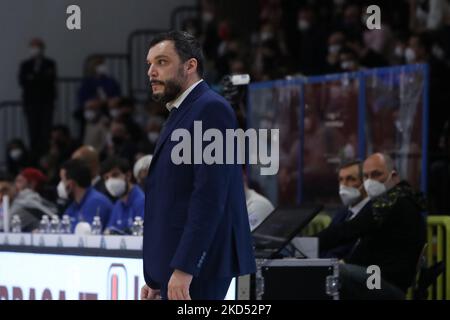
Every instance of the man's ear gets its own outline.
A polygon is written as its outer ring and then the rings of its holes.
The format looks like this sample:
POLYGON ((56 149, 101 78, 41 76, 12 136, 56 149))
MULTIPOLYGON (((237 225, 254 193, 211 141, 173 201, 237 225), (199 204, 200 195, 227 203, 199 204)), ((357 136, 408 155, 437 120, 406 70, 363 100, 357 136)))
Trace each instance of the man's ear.
POLYGON ((197 72, 198 63, 197 59, 193 58, 192 58, 187 61, 187 72, 190 74, 196 72, 197 72))

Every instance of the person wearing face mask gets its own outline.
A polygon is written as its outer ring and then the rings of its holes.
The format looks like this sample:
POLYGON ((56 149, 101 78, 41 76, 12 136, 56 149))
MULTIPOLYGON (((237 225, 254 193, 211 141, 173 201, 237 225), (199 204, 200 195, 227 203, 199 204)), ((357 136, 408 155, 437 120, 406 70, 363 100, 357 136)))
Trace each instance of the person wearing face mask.
MULTIPOLYGON (((336 212, 334 215, 330 226, 334 226, 353 219, 360 213, 362 212, 371 210, 371 204, 363 185, 363 178, 362 161, 358 160, 352 160, 341 165, 338 171, 339 191, 339 195, 344 206, 344 208, 336 212)), ((356 241, 351 242, 320 253, 321 258, 334 258, 343 259, 350 253, 356 241)))
POLYGON ((326 71, 323 63, 326 59, 327 53, 327 36, 322 24, 318 23, 317 14, 315 8, 311 6, 303 6, 298 10, 296 27, 297 31, 291 35, 292 38, 287 40, 287 45, 294 58, 293 63, 296 70, 294 70, 306 75, 315 75, 324 73, 326 71))
POLYGON ((84 128, 88 120, 86 118, 84 113, 88 104, 95 104, 99 106, 99 110, 107 108, 111 100, 118 99, 121 95, 121 89, 118 81, 109 74, 107 65, 103 57, 96 57, 88 62, 88 65, 86 77, 82 81, 78 94, 78 107, 73 116, 80 122, 80 140, 82 140, 85 133, 84 128))
POLYGON ((84 114, 85 124, 83 144, 92 146, 97 150, 102 150, 106 145, 106 138, 108 134, 108 129, 109 121, 105 115, 103 115, 101 108, 102 107, 101 103, 97 100, 91 100, 86 103, 84 114))
POLYGON ((422 214, 426 209, 425 202, 421 195, 413 190, 407 182, 401 181, 390 157, 385 154, 377 153, 368 157, 363 164, 364 186, 372 203, 372 210, 361 212, 354 218, 338 225, 327 228, 318 234, 320 250, 325 250, 357 240, 356 244, 349 255, 340 266, 340 281, 341 285, 340 298, 345 299, 404 299, 408 288, 416 275, 416 266, 426 240, 426 227, 425 220, 422 214), (380 267, 381 289, 377 290, 368 290, 367 285, 368 274, 367 267, 373 265, 380 267))
POLYGON ((89 167, 84 161, 76 159, 71 159, 63 164, 60 170, 60 181, 57 187, 57 192, 59 197, 71 201, 64 213, 70 217, 71 223, 72 233, 75 229, 76 224, 83 221, 91 224, 95 215, 99 215, 103 229, 109 219, 113 205, 111 201, 103 194, 94 189, 91 185, 91 175, 89 167))
POLYGON ((27 123, 33 161, 38 161, 39 157, 47 150, 53 116, 54 104, 56 97, 56 80, 57 76, 56 63, 52 60, 44 56, 45 46, 44 42, 40 39, 35 38, 30 41, 30 58, 21 63, 19 74, 19 83, 22 89, 22 95, 24 112, 27 123))
POLYGON ((135 217, 139 217, 143 218, 144 212, 145 197, 141 188, 132 182, 132 174, 130 166, 127 160, 119 157, 113 157, 106 159, 102 165, 103 177, 106 187, 110 193, 118 199, 115 203, 106 227, 105 234, 130 234, 135 217))
POLYGON ((106 147, 102 152, 102 155, 106 158, 110 156, 116 155, 127 159, 131 163, 133 162, 136 154, 138 150, 138 141, 134 141, 131 136, 128 130, 126 124, 120 120, 112 121, 110 128, 110 136, 108 137, 109 141, 106 147))

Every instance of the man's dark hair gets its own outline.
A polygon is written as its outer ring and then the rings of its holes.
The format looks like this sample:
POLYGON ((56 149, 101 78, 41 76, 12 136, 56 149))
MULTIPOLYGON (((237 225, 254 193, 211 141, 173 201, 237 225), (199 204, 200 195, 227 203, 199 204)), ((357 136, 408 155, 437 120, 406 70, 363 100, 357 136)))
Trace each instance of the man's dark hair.
POLYGON ((86 162, 82 160, 78 159, 71 159, 64 163, 61 168, 66 171, 66 179, 74 180, 81 188, 88 188, 91 184, 91 173, 90 168, 86 162))
POLYGON ((204 69, 204 57, 201 46, 197 39, 188 32, 180 31, 171 31, 163 33, 157 35, 151 40, 150 44, 150 48, 163 41, 173 41, 175 49, 180 58, 183 63, 192 58, 195 58, 197 61, 197 74, 201 77, 203 77, 204 69))
POLYGON ((125 174, 131 170, 131 168, 128 160, 127 159, 116 156, 111 156, 104 161, 101 166, 101 175, 103 175, 112 170, 115 168, 117 168, 122 172, 125 174))
POLYGON ((342 162, 338 168, 338 172, 343 169, 356 165, 358 166, 358 178, 359 176, 360 180, 363 180, 363 161, 362 161, 358 159, 352 159, 350 160, 349 160, 342 162))

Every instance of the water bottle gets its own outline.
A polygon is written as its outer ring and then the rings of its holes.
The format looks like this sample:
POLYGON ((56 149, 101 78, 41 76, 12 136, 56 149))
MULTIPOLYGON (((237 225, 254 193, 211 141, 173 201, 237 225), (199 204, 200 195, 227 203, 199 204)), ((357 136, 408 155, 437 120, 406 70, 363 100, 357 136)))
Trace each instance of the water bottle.
POLYGON ((135 236, 142 236, 143 234, 143 222, 142 217, 136 216, 138 217, 135 217, 132 227, 132 235, 135 236))
POLYGON ((70 217, 67 215, 63 215, 61 222, 60 228, 60 232, 64 234, 70 234, 71 232, 71 224, 70 217))
POLYGON ((60 224, 59 217, 57 215, 53 215, 50 224, 50 233, 55 234, 59 233, 60 231, 60 224))
POLYGON ((92 224, 91 233, 94 235, 100 235, 102 231, 102 224, 99 216, 97 215, 98 216, 94 216, 92 224))
POLYGON ((47 215, 43 215, 41 220, 40 223, 39 228, 39 232, 43 234, 48 233, 49 233, 50 229, 50 223, 49 216, 47 215))
POLYGON ((12 218, 11 225, 11 229, 12 233, 21 233, 21 220, 19 216, 18 215, 14 215, 12 218))

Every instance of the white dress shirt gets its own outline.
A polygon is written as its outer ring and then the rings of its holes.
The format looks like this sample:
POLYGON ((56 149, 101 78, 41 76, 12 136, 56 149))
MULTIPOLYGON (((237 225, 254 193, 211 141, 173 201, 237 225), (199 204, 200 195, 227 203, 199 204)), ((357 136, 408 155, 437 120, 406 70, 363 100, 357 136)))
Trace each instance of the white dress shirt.
POLYGON ((169 111, 170 112, 174 107, 178 109, 179 107, 185 99, 197 85, 203 81, 203 79, 200 79, 200 80, 196 82, 183 92, 179 97, 174 100, 167 103, 166 106, 166 107, 169 111))
POLYGON ((355 205, 354 206, 350 206, 349 209, 352 213, 351 217, 348 219, 350 220, 354 218, 363 208, 370 200, 370 199, 368 196, 361 201, 355 205))

